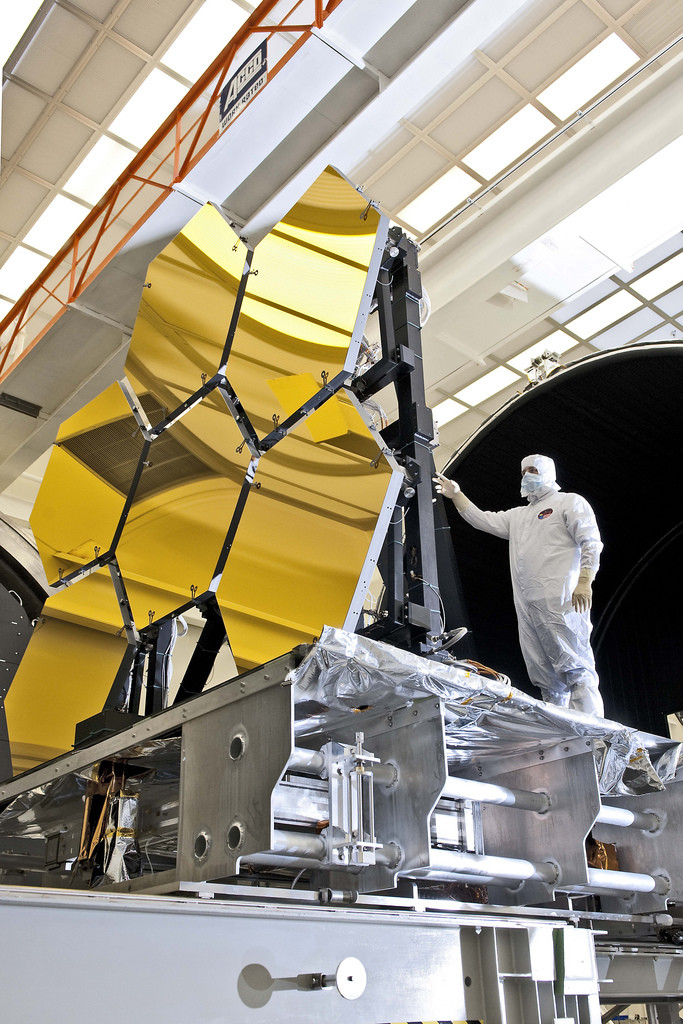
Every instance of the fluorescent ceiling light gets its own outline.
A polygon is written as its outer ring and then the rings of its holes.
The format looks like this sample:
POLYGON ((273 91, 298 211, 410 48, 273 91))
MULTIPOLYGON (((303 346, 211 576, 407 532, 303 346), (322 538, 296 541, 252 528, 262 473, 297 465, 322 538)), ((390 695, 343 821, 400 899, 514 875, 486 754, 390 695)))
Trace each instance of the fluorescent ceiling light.
POLYGON ((616 35, 611 34, 577 62, 546 89, 538 95, 538 100, 562 121, 577 112, 586 101, 594 97, 626 70, 638 62, 639 56, 616 35))
POLYGON ((192 82, 198 79, 227 44, 248 16, 248 12, 229 0, 205 0, 205 2, 162 57, 163 64, 192 82))
POLYGON ((520 275, 518 279, 521 283, 539 290, 555 299, 563 300, 578 293, 615 270, 615 264, 564 224, 560 224, 522 249, 512 257, 512 262, 520 275))
POLYGON ((473 407, 512 384, 519 382, 520 378, 518 374, 503 366, 499 366, 456 393, 455 398, 473 407))
POLYGON ((583 339, 590 337, 615 322, 641 305, 641 301, 626 291, 619 291, 569 322, 564 326, 583 339))
POLYGON ((505 362, 521 373, 525 373, 530 368, 532 360, 547 351, 561 355, 577 344, 576 340, 561 330, 557 330, 525 350, 513 358, 505 362))
POLYGON ((630 284, 632 288, 647 299, 652 299, 680 283, 683 279, 683 251, 630 284))
POLYGON ((620 266, 632 270, 634 259, 671 236, 683 227, 683 191, 680 184, 680 169, 683 162, 683 135, 627 174, 568 218, 564 223, 620 266))
POLYGON ((94 205, 107 191, 110 186, 120 175, 134 156, 130 149, 103 135, 79 165, 63 187, 63 191, 78 197, 94 205))
POLYGON ((467 411, 467 407, 452 399, 448 398, 435 406, 432 410, 434 421, 436 426, 441 427, 450 422, 463 413, 467 411))
POLYGON ((0 68, 4 65, 19 42, 42 3, 42 0, 22 0, 14 3, 7 2, 3 4, 0 19, 0 68))
POLYGON ((150 73, 111 124, 107 130, 138 147, 142 147, 168 115, 178 104, 187 91, 187 87, 181 84, 161 70, 155 68, 150 73))
POLYGON ((48 263, 48 258, 33 252, 19 245, 0 269, 0 294, 16 301, 31 284, 48 263))
POLYGON ((612 185, 513 257, 522 283, 531 284, 560 299, 576 293, 620 267, 633 269, 633 262, 639 255, 648 252, 683 228, 683 190, 680 186, 680 168, 683 161, 683 135, 612 185))
POLYGON ((397 216, 420 231, 426 230, 440 218, 451 211, 461 201, 471 194, 480 185, 477 180, 458 167, 453 167, 426 189, 419 196, 398 212, 397 216))
POLYGON ((89 211, 83 205, 61 195, 57 195, 38 219, 22 240, 25 245, 32 247, 53 256, 71 236, 89 211))
POLYGON ((586 241, 571 232, 557 228, 548 233, 513 257, 513 263, 523 271, 519 279, 521 283, 539 290, 554 299, 566 300, 568 296, 573 296, 617 269, 614 261, 609 259, 586 241))
POLYGON ((526 105, 508 120, 463 158, 463 162, 486 179, 490 179, 552 130, 555 126, 550 120, 530 105, 526 105))

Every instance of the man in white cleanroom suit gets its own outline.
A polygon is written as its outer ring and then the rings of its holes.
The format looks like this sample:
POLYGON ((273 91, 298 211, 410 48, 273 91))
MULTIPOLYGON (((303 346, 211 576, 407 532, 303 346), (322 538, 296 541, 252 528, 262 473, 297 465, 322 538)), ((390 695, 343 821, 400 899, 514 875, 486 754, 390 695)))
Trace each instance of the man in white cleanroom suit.
POLYGON ((589 504, 577 494, 560 492, 556 482, 554 460, 542 455, 532 455, 522 460, 521 495, 527 498, 528 505, 497 512, 482 511, 463 494, 458 484, 440 475, 435 479, 437 491, 452 500, 462 518, 477 529, 509 540, 511 573, 520 643, 530 680, 541 689, 544 699, 555 704, 602 716, 604 712, 590 639, 591 624, 589 614, 592 598, 592 583, 598 568, 602 544, 594 513, 589 504))

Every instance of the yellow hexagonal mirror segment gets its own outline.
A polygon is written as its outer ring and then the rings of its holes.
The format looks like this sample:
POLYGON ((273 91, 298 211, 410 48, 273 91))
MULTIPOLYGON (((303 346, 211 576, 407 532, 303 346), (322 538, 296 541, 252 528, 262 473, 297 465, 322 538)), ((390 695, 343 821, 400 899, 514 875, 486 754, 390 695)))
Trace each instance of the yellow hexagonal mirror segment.
POLYGON ((37 631, 19 668, 7 706, 13 751, 33 750, 34 759, 72 745, 74 724, 102 706, 126 646, 120 602, 105 562, 115 557, 137 629, 176 612, 198 595, 215 592, 238 669, 250 668, 314 638, 325 624, 344 625, 366 563, 378 516, 397 489, 397 473, 383 457, 358 403, 340 387, 353 372, 386 237, 387 222, 343 176, 328 168, 252 253, 213 207, 204 207, 150 265, 125 366, 125 376, 63 424, 35 508, 32 525, 49 580, 71 581, 46 602, 42 643, 37 631), (26 709, 39 706, 39 729, 26 709))

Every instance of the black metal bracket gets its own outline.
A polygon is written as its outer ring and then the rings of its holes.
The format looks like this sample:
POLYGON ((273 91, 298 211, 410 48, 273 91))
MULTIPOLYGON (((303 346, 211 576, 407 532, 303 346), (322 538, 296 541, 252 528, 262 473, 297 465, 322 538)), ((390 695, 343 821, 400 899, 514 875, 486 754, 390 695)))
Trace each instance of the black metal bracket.
POLYGON ((352 382, 351 387, 361 401, 390 384, 394 386, 398 405, 398 418, 379 432, 405 472, 405 482, 378 563, 384 586, 384 594, 376 621, 358 631, 415 651, 429 651, 438 645, 437 638, 444 630, 438 585, 432 481, 434 470, 432 451, 434 432, 432 415, 425 398, 419 306, 422 295, 416 245, 397 227, 391 228, 375 291, 375 303, 378 316, 383 358, 352 382))
POLYGON ((221 612, 214 595, 211 594, 198 606, 204 619, 205 623, 175 698, 174 704, 180 703, 202 692, 208 680, 218 654, 222 647, 228 640, 221 612))

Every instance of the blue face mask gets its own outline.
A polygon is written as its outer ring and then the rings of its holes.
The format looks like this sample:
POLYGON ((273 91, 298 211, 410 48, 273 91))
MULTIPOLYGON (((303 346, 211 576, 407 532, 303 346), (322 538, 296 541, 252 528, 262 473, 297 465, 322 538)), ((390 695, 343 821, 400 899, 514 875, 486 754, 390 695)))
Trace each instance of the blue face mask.
POLYGON ((523 475, 520 489, 521 497, 537 494, 547 486, 539 475, 527 472, 523 475))

